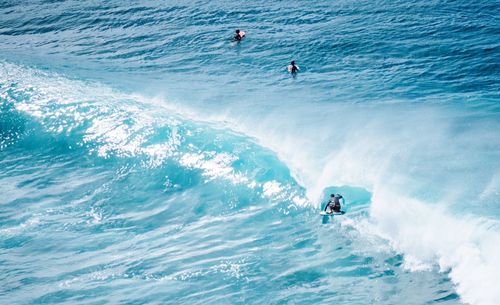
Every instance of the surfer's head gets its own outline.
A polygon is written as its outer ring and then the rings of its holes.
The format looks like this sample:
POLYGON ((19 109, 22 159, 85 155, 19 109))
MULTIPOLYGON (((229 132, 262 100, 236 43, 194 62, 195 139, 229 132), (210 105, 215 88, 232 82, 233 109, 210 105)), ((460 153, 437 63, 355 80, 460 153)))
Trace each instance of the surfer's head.
POLYGON ((335 197, 335 194, 330 194, 330 197, 335 197))
POLYGON ((236 34, 239 34, 241 32, 239 31, 241 30, 237 29, 235 30, 236 34))
POLYGON ((291 65, 294 66, 295 66, 295 61, 291 61, 291 65))

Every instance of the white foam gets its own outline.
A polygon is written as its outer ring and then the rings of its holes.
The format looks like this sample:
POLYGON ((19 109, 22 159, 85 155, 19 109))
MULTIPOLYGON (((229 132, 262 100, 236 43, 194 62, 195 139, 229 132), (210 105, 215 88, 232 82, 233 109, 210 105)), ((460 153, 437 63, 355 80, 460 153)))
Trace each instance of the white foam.
POLYGON ((248 178, 235 172, 231 164, 238 159, 236 156, 226 153, 219 153, 212 151, 203 151, 205 152, 193 153, 187 153, 183 154, 179 161, 180 164, 188 168, 194 168, 202 170, 203 175, 209 179, 207 181, 219 178, 227 179, 233 183, 243 183, 248 182, 248 178))
POLYGON ((271 197, 280 193, 282 190, 280 183, 276 181, 269 181, 263 184, 263 195, 267 197, 271 197))
POLYGON ((469 218, 453 216, 445 209, 384 191, 375 192, 371 209, 371 213, 382 235, 391 241, 394 248, 398 251, 405 254, 405 267, 413 271, 431 268, 434 264, 438 264, 441 271, 450 271, 449 276, 456 285, 456 289, 464 302, 472 304, 491 305, 497 304, 500 299, 500 292, 497 288, 500 271, 500 261, 498 257, 500 250, 500 234, 487 227, 481 218, 469 218))

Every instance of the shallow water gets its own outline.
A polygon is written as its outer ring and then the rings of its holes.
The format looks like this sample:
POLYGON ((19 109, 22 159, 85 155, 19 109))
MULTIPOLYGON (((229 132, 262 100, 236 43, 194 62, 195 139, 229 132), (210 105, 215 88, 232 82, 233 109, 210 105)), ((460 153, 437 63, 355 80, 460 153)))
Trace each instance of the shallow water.
POLYGON ((500 182, 499 5, 495 2, 436 1, 314 2, 255 1, 244 5, 228 1, 180 1, 176 3, 44 1, 18 3, 4 0, 0 6, 0 272, 0 303, 19 304, 49 303, 258 304, 498 304, 500 217, 500 182), (318 208, 331 192, 341 192, 346 199, 346 215, 321 219, 318 208), (296 60, 302 71, 294 78, 286 73, 288 61, 296 60), (239 45, 230 41, 235 28, 243 29, 248 35, 239 45))

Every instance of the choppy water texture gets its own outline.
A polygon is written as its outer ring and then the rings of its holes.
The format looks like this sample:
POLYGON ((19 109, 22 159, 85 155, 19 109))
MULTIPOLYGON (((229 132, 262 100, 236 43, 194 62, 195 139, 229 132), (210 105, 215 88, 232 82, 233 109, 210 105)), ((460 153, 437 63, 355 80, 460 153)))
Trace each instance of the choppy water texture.
POLYGON ((438 304, 500 305, 500 201, 500 6, 497 1, 255 1, 248 3, 219 0, 163 2, 139 1, 0 1, 0 283, 0 303, 5 304, 438 304), (330 192, 341 192, 346 199, 346 215, 322 220, 317 211, 330 192), (230 41, 235 28, 242 28, 248 35, 239 45, 230 41), (292 78, 284 68, 294 59, 302 70, 292 78))

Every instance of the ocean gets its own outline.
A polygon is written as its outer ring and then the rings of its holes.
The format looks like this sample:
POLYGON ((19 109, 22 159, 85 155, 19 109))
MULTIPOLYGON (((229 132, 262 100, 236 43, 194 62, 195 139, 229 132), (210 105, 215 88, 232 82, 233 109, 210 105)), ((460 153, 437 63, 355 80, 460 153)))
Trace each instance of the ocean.
POLYGON ((0 304, 452 304, 500 305, 500 5, 499 1, 351 1, 184 1, 109 1, 3 0, 0 4, 0 304), (318 214, 331 193, 343 194, 343 216, 323 217, 318 214), (292 77, 285 68, 294 59, 301 70, 292 77), (241 43, 231 41, 236 28, 247 32, 241 43))

